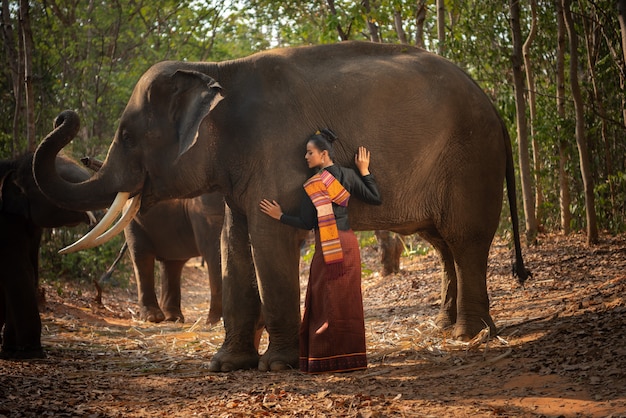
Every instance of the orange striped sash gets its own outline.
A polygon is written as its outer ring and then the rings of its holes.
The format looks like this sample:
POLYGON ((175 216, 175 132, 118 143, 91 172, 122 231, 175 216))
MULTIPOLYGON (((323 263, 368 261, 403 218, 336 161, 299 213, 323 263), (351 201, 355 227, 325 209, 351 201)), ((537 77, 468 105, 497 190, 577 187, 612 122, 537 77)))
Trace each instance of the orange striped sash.
POLYGON ((332 205, 333 202, 341 206, 347 206, 350 194, 332 174, 323 169, 320 173, 314 175, 304 184, 304 188, 307 194, 311 199, 317 211, 319 229, 323 255, 326 264, 339 263, 343 261, 343 254, 337 228, 332 205))

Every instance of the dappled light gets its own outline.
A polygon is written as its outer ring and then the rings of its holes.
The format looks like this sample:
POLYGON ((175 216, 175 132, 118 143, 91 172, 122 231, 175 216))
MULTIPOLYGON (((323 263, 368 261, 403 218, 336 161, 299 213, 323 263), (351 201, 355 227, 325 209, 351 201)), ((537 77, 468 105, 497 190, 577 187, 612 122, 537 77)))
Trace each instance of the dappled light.
MULTIPOLYGON (((586 247, 584 236, 539 235, 538 244, 524 251, 534 275, 522 289, 510 273, 511 252, 506 241, 496 239, 490 254, 488 281, 492 315, 501 333, 488 339, 488 327, 469 343, 456 341, 433 323, 439 307, 439 265, 435 252, 402 257, 400 273, 382 277, 376 245, 361 250, 368 274, 363 277, 363 287, 369 369, 351 373, 308 375, 295 371, 268 374, 253 370, 224 373, 208 372, 209 360, 223 342, 224 325, 207 326, 205 320, 209 305, 208 281, 198 258, 189 262, 183 273, 183 311, 187 322, 152 324, 139 321, 134 291, 105 286, 102 306, 93 301, 95 289, 66 282, 56 288, 45 286, 48 301, 42 315, 44 326, 42 339, 48 358, 23 362, 0 361, 3 384, 0 390, 0 413, 11 416, 70 415, 139 417, 144 416, 303 416, 321 415, 346 416, 619 416, 626 413, 626 360, 624 320, 626 313, 626 236, 606 237, 598 246, 586 247)), ((305 289, 309 265, 301 262, 301 290, 305 289)), ((261 352, 267 347, 267 334, 262 335, 261 352)))

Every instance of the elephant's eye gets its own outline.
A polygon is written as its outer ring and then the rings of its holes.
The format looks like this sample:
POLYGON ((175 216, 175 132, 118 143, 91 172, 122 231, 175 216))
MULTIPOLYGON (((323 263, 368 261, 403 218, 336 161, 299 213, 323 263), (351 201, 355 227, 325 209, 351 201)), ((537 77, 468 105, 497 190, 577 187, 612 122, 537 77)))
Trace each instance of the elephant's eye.
POLYGON ((132 148, 135 144, 135 142, 130 134, 127 130, 123 130, 122 132, 121 139, 122 145, 126 148, 132 148))

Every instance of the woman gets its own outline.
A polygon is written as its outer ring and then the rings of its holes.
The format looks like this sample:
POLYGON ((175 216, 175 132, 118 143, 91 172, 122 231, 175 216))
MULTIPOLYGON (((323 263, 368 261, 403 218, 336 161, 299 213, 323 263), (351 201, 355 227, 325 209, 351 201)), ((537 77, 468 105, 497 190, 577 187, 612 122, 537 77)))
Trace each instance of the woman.
POLYGON ((347 207, 350 196, 355 195, 369 204, 381 204, 381 199, 374 179, 369 171, 370 151, 360 146, 354 160, 359 174, 351 169, 334 165, 332 143, 338 138, 332 131, 325 129, 310 137, 307 142, 305 158, 309 167, 317 171, 304 185, 306 195, 302 201, 299 216, 285 215, 277 201, 263 200, 260 204, 261 211, 285 224, 306 230, 315 229, 315 251, 311 264, 303 318, 300 330, 300 370, 311 373, 359 370, 367 367, 364 319, 361 289, 361 268, 360 253, 357 239, 349 224, 347 207))

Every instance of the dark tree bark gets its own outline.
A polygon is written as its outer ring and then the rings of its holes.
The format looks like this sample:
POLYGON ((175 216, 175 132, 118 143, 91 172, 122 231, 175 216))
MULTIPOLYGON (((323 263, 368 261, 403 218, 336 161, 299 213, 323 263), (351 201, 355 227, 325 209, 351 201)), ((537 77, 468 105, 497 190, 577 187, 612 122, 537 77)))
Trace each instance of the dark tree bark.
POLYGON ((375 22, 371 17, 371 6, 369 0, 362 0, 362 4, 366 15, 367 25, 369 33, 370 41, 378 43, 382 42, 381 41, 378 25, 375 22))
POLYGON ((16 38, 14 21, 12 21, 8 1, 2 1, 1 16, 1 21, 3 42, 7 59, 6 64, 10 71, 12 86, 12 90, 14 101, 14 109, 12 131, 11 152, 11 156, 15 157, 22 151, 19 146, 18 141, 20 137, 20 123, 22 111, 22 90, 24 73, 22 70, 23 62, 20 58, 21 50, 21 39, 18 33, 18 38, 16 38))
POLYGON ((525 88, 524 76, 522 68, 522 39, 520 23, 520 9, 518 0, 510 0, 511 20, 511 25, 513 41, 513 50, 511 58, 513 70, 513 74, 516 105, 516 116, 519 160, 523 204, 524 208, 526 229, 526 238, 527 242, 533 242, 537 234, 537 227, 531 181, 526 110, 526 104, 524 92, 525 88))
MULTIPOLYGON (((345 41, 349 39, 349 29, 346 33, 343 29, 339 23, 338 22, 337 27, 338 35, 342 41, 345 41)), ((329 8, 329 10, 331 14, 336 16, 337 15, 337 11, 335 5, 335 1, 333 0, 327 0, 327 4, 329 8)))
POLYGON ((531 46, 537 33, 537 21, 536 0, 530 0, 531 12, 531 24, 528 36, 522 47, 525 71, 526 73, 526 82, 528 90, 528 98, 530 122, 530 135, 532 148, 534 171, 535 197, 535 215, 538 229, 544 219, 542 213, 544 199, 540 176, 542 168, 542 165, 537 134, 535 127, 537 123, 536 96, 536 88, 530 54, 531 46))
POLYGON ((598 238, 597 218, 595 208, 594 184, 590 166, 590 162, 585 127, 583 98, 578 80, 578 40, 570 7, 570 0, 562 0, 562 6, 564 15, 564 19, 569 39, 570 53, 570 81, 576 117, 576 139, 579 155, 580 166, 584 189, 587 226, 587 241, 588 245, 594 244, 598 242, 598 238))
POLYGON ((445 50, 445 4, 444 0, 436 0, 437 12, 437 18, 438 40, 437 48, 439 56, 444 56, 445 50))
POLYGON ((394 24, 397 35, 400 42, 400 43, 404 44, 408 44, 407 38, 403 26, 403 21, 402 17, 401 12, 400 10, 396 10, 394 13, 394 24))
POLYGON ((20 32, 24 49, 24 87, 26 102, 27 130, 26 129, 27 139, 27 149, 34 152, 37 145, 35 137, 35 124, 34 95, 32 81, 32 63, 33 45, 32 32, 30 22, 29 5, 28 0, 20 0, 20 8, 19 12, 20 18, 20 32))
POLYGON ((416 31, 415 46, 422 48, 424 47, 424 22, 426 18, 426 0, 420 0, 417 2, 416 21, 416 31))
POLYGON ((400 271, 400 260, 404 247, 398 234, 388 231, 376 231, 375 233, 381 249, 381 262, 383 266, 383 275, 387 275, 397 273, 400 271))
POLYGON ((556 0, 557 20, 557 69, 556 73, 557 93, 557 112, 560 122, 557 128, 557 135, 559 142, 559 189, 560 219, 561 227, 563 234, 570 234, 571 225, 571 213, 570 209, 571 197, 569 187, 569 177, 566 170, 566 167, 569 160, 569 144, 564 138, 565 133, 560 125, 565 119, 565 62, 564 58, 565 50, 565 24, 562 9, 561 0, 556 0))

